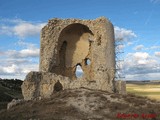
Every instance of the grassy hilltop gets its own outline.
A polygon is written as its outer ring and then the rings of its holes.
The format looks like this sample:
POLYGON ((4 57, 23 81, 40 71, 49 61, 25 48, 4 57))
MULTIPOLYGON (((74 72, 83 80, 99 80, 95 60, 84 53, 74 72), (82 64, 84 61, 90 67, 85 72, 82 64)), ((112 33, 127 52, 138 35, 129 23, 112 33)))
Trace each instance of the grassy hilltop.
MULTIPOLYGON (((72 89, 64 90, 57 92, 56 92, 48 99, 37 100, 27 101, 8 110, 4 110, 0 111, 0 118, 4 120, 28 120, 32 119, 37 120, 122 120, 119 115, 124 113, 127 114, 133 114, 131 115, 138 114, 137 118, 133 118, 133 120, 143 120, 145 119, 150 120, 152 119, 148 119, 147 115, 154 115, 152 120, 159 120, 160 116, 160 102, 148 99, 149 98, 137 96, 129 94, 127 95, 123 95, 111 93, 105 92, 107 91, 94 90, 83 88, 79 88, 81 89, 72 89), (147 116, 142 116, 142 115, 146 115, 147 116)), ((128 119, 124 118, 123 119, 130 120, 132 120, 129 116, 128 119)))
POLYGON ((23 81, 15 80, 0 80, 0 95, 3 97, 0 97, 0 119, 7 120, 27 120, 31 119, 38 120, 89 120, 87 119, 94 120, 120 120, 124 119, 129 120, 159 120, 160 118, 160 102, 153 99, 149 99, 148 97, 155 98, 155 96, 159 96, 159 92, 160 84, 157 82, 150 83, 152 82, 145 83, 147 82, 127 82, 127 90, 128 94, 124 95, 111 93, 105 91, 86 89, 88 88, 73 89, 63 90, 58 92, 54 92, 50 99, 34 100, 26 101, 6 111, 7 103, 9 102, 14 98, 22 98, 21 89, 20 87, 23 81), (120 116, 124 113, 127 116, 120 116), (133 115, 130 118, 129 115, 133 115), (135 119, 135 115, 137 115, 135 119))

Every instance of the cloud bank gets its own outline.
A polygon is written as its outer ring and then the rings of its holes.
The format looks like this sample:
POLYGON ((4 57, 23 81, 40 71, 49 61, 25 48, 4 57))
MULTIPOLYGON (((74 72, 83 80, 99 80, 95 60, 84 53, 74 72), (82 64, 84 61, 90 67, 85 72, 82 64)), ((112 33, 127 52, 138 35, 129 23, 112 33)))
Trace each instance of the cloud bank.
MULTIPOLYGON (((15 48, 13 47, 12 47, 9 49, 0 49, 0 78, 15 78, 24 79, 24 78, 28 72, 32 71, 36 71, 38 70, 39 62, 39 47, 36 46, 40 46, 31 42, 25 42, 28 40, 30 41, 31 36, 32 37, 36 37, 40 36, 40 32, 43 26, 47 24, 44 22, 37 22, 25 21, 21 19, 0 19, 0 35, 3 36, 8 36, 13 37, 17 39, 17 42, 13 44, 15 44, 15 48)), ((40 39, 36 40, 39 41, 39 40, 40 39)))
POLYGON ((0 35, 9 35, 16 36, 20 38, 23 38, 31 36, 35 36, 39 35, 40 31, 46 24, 47 23, 36 23, 20 20, 22 19, 15 19, 11 20, 7 19, 3 19, 2 21, 1 19, 0 31, 0 35))
MULTIPOLYGON (((26 42, 25 39, 27 39, 32 36, 38 36, 40 35, 40 31, 42 28, 46 23, 44 22, 36 22, 38 23, 26 21, 19 19, 2 19, 0 22, 0 35, 5 36, 13 36, 17 37, 17 42, 15 43, 16 47, 21 49, 13 49, 13 48, 6 50, 1 50, 0 48, 0 77, 5 78, 15 78, 24 79, 24 78, 28 72, 32 71, 36 71, 38 70, 39 62, 39 47, 37 47, 37 44, 33 44, 32 42, 26 42), (23 40, 19 40, 19 38, 23 38, 23 40)), ((129 47, 133 49, 135 51, 131 51, 127 53, 125 53, 123 65, 122 63, 122 69, 126 78, 126 80, 135 80, 155 79, 159 77, 160 77, 159 72, 160 74, 160 50, 159 52, 160 46, 151 46, 148 48, 141 44, 134 46, 134 41, 137 36, 134 32, 134 31, 116 26, 114 28, 115 35, 115 39, 118 41, 122 40, 124 41, 124 45, 120 45, 117 49, 123 49, 129 47), (155 50, 155 52, 153 53, 149 52, 149 50, 155 50)), ((80 69, 77 70, 80 72, 80 69)))
POLYGON ((136 37, 138 36, 131 30, 125 29, 126 28, 121 28, 117 26, 114 27, 115 36, 115 40, 120 40, 129 41, 136 37))
POLYGON ((0 51, 0 76, 3 78, 18 78, 23 80, 26 74, 31 71, 36 71, 38 70, 39 58, 39 48, 37 48, 34 44, 30 43, 26 43, 21 41, 17 43, 21 46, 24 46, 24 49, 18 50, 14 50, 0 51))
POLYGON ((137 52, 133 53, 128 53, 123 65, 123 69, 125 73, 126 77, 126 79, 128 79, 135 80, 133 79, 142 80, 146 80, 155 79, 159 77, 160 77, 159 72, 160 74, 160 64, 158 60, 156 59, 155 59, 154 55, 151 55, 146 52, 137 52), (155 76, 145 77, 151 74, 155 74, 153 75, 155 76))

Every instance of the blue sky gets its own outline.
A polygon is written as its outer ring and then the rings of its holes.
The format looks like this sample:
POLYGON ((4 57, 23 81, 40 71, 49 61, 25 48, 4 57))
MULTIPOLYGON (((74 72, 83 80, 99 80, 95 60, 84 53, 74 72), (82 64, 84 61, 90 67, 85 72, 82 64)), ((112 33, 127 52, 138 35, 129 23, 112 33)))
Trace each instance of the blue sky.
POLYGON ((110 20, 113 24, 115 29, 115 38, 117 39, 122 38, 124 45, 118 47, 124 51, 124 54, 120 56, 124 60, 122 68, 126 80, 135 80, 160 79, 160 23, 159 25, 160 17, 160 0, 83 0, 79 1, 73 0, 18 0, 11 1, 7 0, 0 0, 0 78, 18 78, 23 79, 28 72, 32 70, 38 70, 39 58, 40 35, 40 31, 42 27, 46 24, 49 19, 56 18, 63 18, 96 19, 97 17, 104 16, 110 20))

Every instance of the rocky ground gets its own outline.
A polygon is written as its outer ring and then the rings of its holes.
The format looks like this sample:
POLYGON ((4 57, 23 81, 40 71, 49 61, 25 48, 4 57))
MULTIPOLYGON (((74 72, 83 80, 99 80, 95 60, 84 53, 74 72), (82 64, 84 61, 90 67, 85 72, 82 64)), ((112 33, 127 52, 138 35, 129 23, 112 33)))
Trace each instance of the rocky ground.
POLYGON ((136 96, 131 94, 125 95, 106 93, 108 92, 102 91, 92 90, 84 88, 79 88, 81 89, 77 89, 63 90, 59 92, 55 92, 51 97, 50 99, 34 100, 25 102, 9 109, 10 110, 1 110, 0 113, 0 120, 115 120, 119 119, 136 120, 159 120, 160 118, 160 102, 159 102, 143 97, 136 96))

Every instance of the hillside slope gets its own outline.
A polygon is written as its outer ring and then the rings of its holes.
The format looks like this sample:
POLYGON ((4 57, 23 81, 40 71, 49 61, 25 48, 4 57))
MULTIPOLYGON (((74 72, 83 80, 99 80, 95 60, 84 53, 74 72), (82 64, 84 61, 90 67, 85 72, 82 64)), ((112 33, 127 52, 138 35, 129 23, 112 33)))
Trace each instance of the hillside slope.
POLYGON ((17 80, 6 80, 6 79, 4 80, 0 79, 0 110, 3 109, 5 109, 7 107, 7 103, 11 101, 13 99, 18 99, 23 98, 21 90, 21 85, 23 81, 17 80))
POLYGON ((59 92, 55 92, 51 97, 50 99, 35 100, 31 101, 27 101, 24 103, 20 105, 18 105, 8 110, 4 110, 0 112, 0 118, 4 120, 11 120, 9 119, 16 120, 27 120, 31 119, 38 120, 88 120, 114 120, 120 118, 118 117, 122 117, 122 113, 128 115, 128 120, 132 120, 132 117, 134 120, 136 119, 132 116, 137 117, 136 120, 140 120, 148 116, 147 120, 148 120, 149 116, 151 119, 156 120, 160 119, 160 103, 152 100, 150 100, 147 98, 131 95, 124 95, 114 94, 108 93, 104 91, 99 91, 82 88, 80 89, 68 90, 63 90, 59 92))

